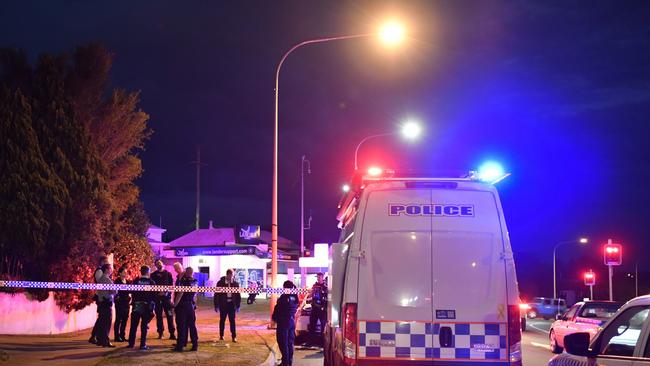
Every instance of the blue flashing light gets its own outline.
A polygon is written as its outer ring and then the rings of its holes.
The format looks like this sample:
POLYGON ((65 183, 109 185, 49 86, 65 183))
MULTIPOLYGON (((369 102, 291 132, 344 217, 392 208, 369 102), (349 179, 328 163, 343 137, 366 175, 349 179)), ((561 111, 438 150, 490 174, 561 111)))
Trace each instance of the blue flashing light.
POLYGON ((510 174, 505 172, 504 168, 498 163, 493 161, 489 161, 481 165, 477 173, 477 178, 481 181, 492 184, 494 184, 506 178, 510 174))

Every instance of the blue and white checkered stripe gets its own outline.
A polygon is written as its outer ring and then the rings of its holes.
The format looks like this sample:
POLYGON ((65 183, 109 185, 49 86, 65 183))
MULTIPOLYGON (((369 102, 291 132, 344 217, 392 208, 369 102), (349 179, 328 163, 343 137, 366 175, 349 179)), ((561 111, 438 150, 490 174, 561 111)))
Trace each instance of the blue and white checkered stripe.
POLYGON ((507 360, 507 327, 505 323, 439 323, 411 322, 359 321, 359 358, 394 358, 491 360, 498 361, 507 360), (439 341, 440 327, 450 327, 453 334, 450 347, 442 347, 439 341))

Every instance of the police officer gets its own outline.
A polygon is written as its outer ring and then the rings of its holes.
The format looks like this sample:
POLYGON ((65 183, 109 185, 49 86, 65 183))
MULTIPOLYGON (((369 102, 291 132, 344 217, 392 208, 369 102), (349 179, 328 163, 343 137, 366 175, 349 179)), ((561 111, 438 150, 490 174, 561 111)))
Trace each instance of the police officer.
MULTIPOLYGON (((178 327, 178 337, 177 344, 172 351, 179 352, 183 352, 183 346, 187 344, 188 330, 191 339, 192 345, 191 351, 198 351, 198 332, 196 326, 195 303, 195 292, 175 292, 174 305, 176 315, 176 319, 178 327)), ((197 286, 197 280, 193 276, 193 267, 187 267, 183 275, 180 279, 178 286, 197 286)))
MULTIPOLYGON (((109 347, 116 347, 109 341, 109 334, 112 321, 112 309, 114 297, 116 291, 110 290, 97 290, 98 302, 98 314, 99 314, 97 327, 96 331, 97 343, 98 346, 109 347)), ((101 267, 102 275, 97 282, 101 284, 114 284, 110 277, 112 273, 112 266, 107 263, 101 267)))
MULTIPOLYGON (((131 297, 128 291, 119 290, 115 296, 115 311, 114 334, 114 342, 126 342, 126 333, 125 335, 126 326, 129 315, 131 297)), ((115 282, 117 284, 127 284, 126 275, 127 277, 127 266, 122 266, 118 271, 118 277, 115 282)))
MULTIPOLYGON (((155 307, 155 311, 157 326, 157 330, 160 340, 163 336, 164 329, 163 320, 163 312, 165 315, 170 335, 170 340, 176 340, 171 299, 171 293, 167 292, 161 292, 156 295, 155 307)), ((158 285, 173 285, 173 281, 171 273, 165 269, 161 260, 157 260, 155 263, 157 270, 151 274, 151 279, 158 285)))
MULTIPOLYGON (((228 292, 215 294, 213 301, 214 303, 215 311, 220 312, 220 320, 219 324, 220 340, 224 340, 225 325, 226 317, 228 318, 229 322, 232 340, 236 344, 236 331, 235 314, 239 310, 241 302, 241 296, 239 292, 232 293, 228 292)), ((239 284, 234 280, 232 269, 228 269, 225 276, 220 279, 217 284, 217 287, 229 287, 239 288, 239 284)))
POLYGON ((311 293, 311 309, 309 328, 313 341, 318 342, 322 341, 322 335, 327 319, 327 298, 328 290, 327 285, 324 281, 324 277, 323 273, 317 273, 317 282, 313 285, 311 293), (316 326, 319 321, 320 325, 320 330, 317 332, 316 326))
MULTIPOLYGON (((97 344, 97 332, 99 316, 99 309, 98 296, 96 293, 93 297, 98 306, 97 307, 98 317, 92 329, 90 338, 89 338, 88 342, 93 344, 97 344)), ((99 259, 99 263, 97 268, 95 270, 93 277, 94 282, 97 283, 103 274, 102 270, 102 266, 109 263, 107 256, 101 256, 99 259)))
MULTIPOLYGON (((141 322, 141 327, 140 350, 148 350, 149 348, 146 344, 146 339, 148 327, 148 324, 153 317, 156 293, 149 291, 134 291, 132 294, 132 307, 130 331, 127 348, 133 348, 135 344, 137 328, 139 323, 141 322)), ((141 277, 136 278, 133 282, 134 285, 155 285, 155 283, 150 277, 150 267, 145 265, 140 268, 141 277)))
MULTIPOLYGON (((297 294, 282 294, 276 304, 272 316, 272 320, 277 324, 276 338, 282 357, 281 366, 291 366, 293 357, 295 334, 295 314, 299 304, 299 300, 297 294)), ((283 282, 283 288, 288 289, 294 289, 295 285, 290 281, 283 282)))

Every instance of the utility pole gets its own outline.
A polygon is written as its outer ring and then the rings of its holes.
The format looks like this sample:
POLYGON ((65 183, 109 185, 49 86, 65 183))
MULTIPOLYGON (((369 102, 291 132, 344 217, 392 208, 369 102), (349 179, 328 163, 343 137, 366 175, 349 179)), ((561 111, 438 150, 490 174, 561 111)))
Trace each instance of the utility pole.
MULTIPOLYGON (((304 220, 305 216, 304 211, 304 183, 305 163, 307 166, 307 174, 311 174, 311 167, 310 162, 303 154, 301 161, 301 203, 300 242, 300 257, 304 256, 304 235, 305 225, 304 220)), ((300 267, 301 279, 301 287, 306 288, 306 268, 300 267)), ((310 223, 311 225, 311 218, 310 223)))
POLYGON ((196 165, 196 200, 195 223, 195 228, 197 231, 200 227, 200 171, 201 165, 206 165, 201 163, 200 146, 197 146, 197 157, 195 161, 191 163, 196 165))

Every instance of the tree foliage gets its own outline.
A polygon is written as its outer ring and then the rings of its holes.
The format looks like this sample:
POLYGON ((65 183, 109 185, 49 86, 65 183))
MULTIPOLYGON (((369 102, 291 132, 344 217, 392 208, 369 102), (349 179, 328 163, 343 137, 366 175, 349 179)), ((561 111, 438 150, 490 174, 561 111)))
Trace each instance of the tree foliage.
MULTIPOLYGON (((148 224, 134 180, 142 173, 141 161, 137 155, 152 132, 147 127, 148 115, 139 109, 139 93, 109 88, 109 79, 113 56, 101 45, 92 44, 76 48, 71 54, 41 55, 33 69, 22 51, 10 49, 0 50, 0 135, 5 148, 0 158, 0 245, 0 276, 57 281, 92 281, 92 275, 98 256, 110 252, 125 258, 118 261, 139 266, 152 260, 152 253, 144 236, 148 224)), ((83 308, 92 301, 90 292, 57 292, 56 299, 61 307, 69 311, 83 308)), ((46 298, 41 291, 37 298, 46 298)))

